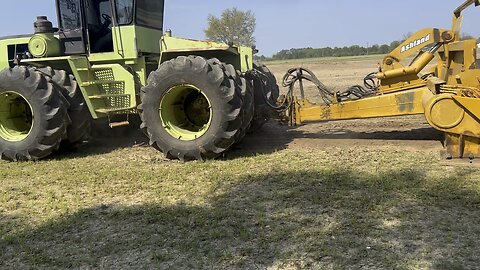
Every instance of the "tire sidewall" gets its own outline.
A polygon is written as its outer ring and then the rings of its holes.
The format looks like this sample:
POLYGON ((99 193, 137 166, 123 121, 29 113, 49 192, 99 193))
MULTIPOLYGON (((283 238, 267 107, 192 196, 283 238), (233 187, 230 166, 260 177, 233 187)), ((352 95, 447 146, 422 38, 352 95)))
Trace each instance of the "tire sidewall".
POLYGON ((214 82, 204 73, 197 73, 190 70, 180 70, 170 73, 164 77, 153 86, 148 87, 142 102, 144 119, 153 137, 162 144, 170 146, 171 148, 186 151, 192 151, 199 148, 206 148, 206 146, 212 144, 212 138, 215 138, 218 134, 226 132, 226 126, 222 124, 228 121, 225 117, 225 113, 230 111, 229 104, 222 100, 222 96, 217 92, 222 88, 214 82), (210 125, 206 133, 197 139, 190 141, 183 141, 173 137, 163 126, 159 111, 160 103, 162 99, 172 87, 177 86, 182 84, 189 84, 201 90, 202 94, 206 96, 212 107, 210 125))
MULTIPOLYGON (((46 114, 45 107, 41 100, 35 97, 37 86, 26 85, 25 81, 21 80, 10 80, 2 78, 0 80, 0 95, 11 92, 22 96, 30 105, 33 117, 33 125, 29 134, 24 140, 16 142, 8 141, 0 137, 0 152, 12 151, 17 152, 31 151, 32 146, 37 145, 37 142, 41 140, 45 135, 43 131, 48 128, 48 124, 45 118, 46 114)), ((43 88, 37 91, 45 91, 43 88)))

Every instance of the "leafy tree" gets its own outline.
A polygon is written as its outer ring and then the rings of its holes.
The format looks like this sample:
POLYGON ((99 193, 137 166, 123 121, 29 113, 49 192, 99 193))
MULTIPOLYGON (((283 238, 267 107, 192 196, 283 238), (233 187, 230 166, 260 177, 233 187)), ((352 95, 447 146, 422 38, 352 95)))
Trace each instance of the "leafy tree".
POLYGON ((254 14, 250 11, 242 11, 236 8, 227 9, 222 13, 220 19, 212 15, 209 15, 208 20, 208 28, 204 30, 206 36, 208 40, 217 42, 228 43, 232 43, 236 45, 247 46, 254 46, 256 41, 255 40, 254 33, 256 26, 256 19, 254 14))

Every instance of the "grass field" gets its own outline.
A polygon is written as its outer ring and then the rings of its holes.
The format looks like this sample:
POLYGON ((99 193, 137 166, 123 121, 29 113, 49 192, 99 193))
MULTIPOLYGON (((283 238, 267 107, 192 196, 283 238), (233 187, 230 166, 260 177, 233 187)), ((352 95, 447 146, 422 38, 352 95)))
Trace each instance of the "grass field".
MULTIPOLYGON (((480 266, 480 176, 480 169, 467 163, 447 162, 440 159, 438 152, 441 148, 437 134, 428 129, 420 118, 393 118, 382 122, 352 121, 315 125, 294 129, 271 123, 259 134, 253 135, 220 160, 202 163, 194 162, 184 164, 165 160, 152 148, 145 146, 145 140, 139 132, 129 132, 124 138, 97 138, 72 154, 57 154, 51 159, 39 162, 11 163, 0 161, 0 268, 11 269, 118 268, 204 269, 474 269, 480 266), (421 135, 430 131, 432 135, 415 142, 421 135)), ((323 63, 272 63, 271 68, 278 75, 292 65, 304 65, 317 70, 329 68, 318 77, 339 86, 353 82, 374 64, 377 59, 333 59, 323 63), (337 71, 345 75, 339 83, 330 75, 337 71)))

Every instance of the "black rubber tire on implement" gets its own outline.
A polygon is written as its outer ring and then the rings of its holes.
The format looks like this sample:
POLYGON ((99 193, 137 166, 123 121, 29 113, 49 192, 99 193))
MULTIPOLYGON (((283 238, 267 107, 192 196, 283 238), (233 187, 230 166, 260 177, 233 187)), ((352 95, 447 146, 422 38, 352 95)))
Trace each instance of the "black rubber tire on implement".
POLYGON ((53 82, 58 86, 62 94, 69 103, 68 115, 69 115, 71 122, 67 129, 67 138, 63 141, 61 146, 67 148, 71 148, 88 139, 91 131, 91 116, 78 84, 73 75, 69 74, 63 70, 55 70, 50 67, 46 67, 38 69, 43 73, 50 77, 53 82))
POLYGON ((166 157, 172 159, 178 159, 182 161, 213 159, 218 157, 232 146, 235 141, 235 137, 241 127, 240 112, 242 103, 241 98, 235 89, 235 84, 219 66, 211 63, 204 58, 196 56, 181 56, 166 62, 162 63, 158 69, 149 75, 147 85, 141 89, 141 103, 138 107, 142 121, 141 127, 150 139, 150 145, 163 152, 166 157), (165 100, 170 90, 183 85, 191 85, 201 90, 201 94, 210 102, 210 121, 208 127, 203 135, 193 140, 186 141, 172 136, 167 130, 159 113, 162 100, 165 100))
POLYGON ((253 64, 253 68, 256 73, 260 73, 261 75, 254 74, 253 79, 252 77, 254 92, 254 102, 255 112, 253 120, 251 124, 249 132, 254 132, 260 129, 270 118, 273 110, 268 104, 275 105, 278 99, 279 95, 279 89, 276 78, 270 70, 264 65, 255 61, 253 64))
POLYGON ((21 66, 11 68, 7 68, 0 72, 0 95, 14 95, 22 98, 30 106, 31 120, 30 130, 24 139, 17 141, 13 141, 0 136, 0 154, 1 158, 9 161, 26 160, 38 160, 47 157, 54 151, 58 150, 61 142, 65 137, 68 123, 67 109, 68 105, 57 88, 50 82, 46 79, 44 75, 34 69, 21 66))

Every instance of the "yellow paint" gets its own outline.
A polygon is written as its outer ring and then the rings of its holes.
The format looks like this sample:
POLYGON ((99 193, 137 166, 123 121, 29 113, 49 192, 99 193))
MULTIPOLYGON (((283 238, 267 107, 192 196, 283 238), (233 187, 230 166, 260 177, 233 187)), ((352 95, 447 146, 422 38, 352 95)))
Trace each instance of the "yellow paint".
POLYGON ((306 102, 299 102, 299 124, 305 122, 350 119, 370 118, 406 115, 423 114, 424 111, 422 101, 424 95, 431 95, 430 91, 425 87, 417 89, 372 97, 358 100, 332 104, 330 106, 324 105, 317 105, 306 102))

